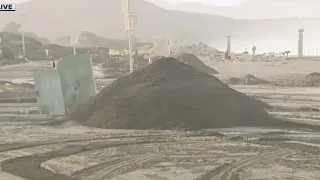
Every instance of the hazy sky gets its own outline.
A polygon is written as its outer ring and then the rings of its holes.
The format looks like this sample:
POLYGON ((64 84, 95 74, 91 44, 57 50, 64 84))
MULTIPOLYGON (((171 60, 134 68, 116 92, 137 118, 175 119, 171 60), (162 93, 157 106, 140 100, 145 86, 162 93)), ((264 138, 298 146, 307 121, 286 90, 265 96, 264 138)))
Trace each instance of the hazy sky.
POLYGON ((24 1, 26 0, 0 0, 1 3, 19 3, 24 1))
POLYGON ((175 3, 188 2, 199 2, 207 4, 220 5, 235 5, 240 4, 247 1, 248 0, 157 0, 160 1, 165 1, 170 3, 174 3, 177 4, 175 3))
MULTIPOLYGON (((236 5, 246 1, 248 0, 153 0, 151 1, 166 2, 175 4, 183 2, 199 2, 207 4, 220 5, 236 5)), ((26 0, 0 0, 0 2, 11 2, 18 3, 26 0)))

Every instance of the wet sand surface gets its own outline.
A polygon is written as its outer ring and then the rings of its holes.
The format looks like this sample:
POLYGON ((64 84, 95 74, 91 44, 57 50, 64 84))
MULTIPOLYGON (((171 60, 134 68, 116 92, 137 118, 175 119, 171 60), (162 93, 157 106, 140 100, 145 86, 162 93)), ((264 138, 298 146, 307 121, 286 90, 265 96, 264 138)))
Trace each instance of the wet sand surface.
MULTIPOLYGON (((226 179, 234 180, 238 179, 245 180, 301 179, 312 180, 320 179, 319 163, 320 159, 320 132, 304 129, 275 129, 244 127, 220 129, 207 129, 201 132, 120 130, 106 130, 86 127, 70 122, 55 126, 49 126, 45 124, 53 117, 42 115, 16 115, 13 111, 38 108, 36 103, 3 103, 0 107, 0 158, 1 166, 0 179, 9 180, 71 180, 75 179, 98 180, 110 179, 115 180, 139 180, 143 179, 162 180, 181 179, 185 180, 226 179), (212 135, 212 132, 218 132, 224 135, 223 137, 212 135)), ((230 86, 241 92, 269 103, 274 108, 268 109, 269 113, 286 120, 316 125, 320 125, 320 92, 318 88, 288 88, 269 86, 240 86, 230 86)), ((255 70, 259 66, 254 62, 238 65, 234 64, 212 63, 214 68, 221 72, 219 76, 223 77, 250 73, 258 76, 269 75, 276 69, 272 75, 274 77, 284 73, 290 73, 291 69, 293 73, 309 73, 315 71, 316 62, 311 62, 300 69, 291 67, 280 67, 270 68, 255 70)), ((105 85, 110 82, 100 83, 105 85)), ((29 74, 25 78, 31 78, 29 74)))

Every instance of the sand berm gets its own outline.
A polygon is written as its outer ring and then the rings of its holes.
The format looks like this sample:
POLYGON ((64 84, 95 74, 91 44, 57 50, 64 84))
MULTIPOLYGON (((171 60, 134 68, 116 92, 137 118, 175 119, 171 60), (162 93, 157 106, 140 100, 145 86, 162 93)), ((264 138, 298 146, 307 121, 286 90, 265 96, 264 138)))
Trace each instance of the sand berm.
POLYGON ((177 57, 177 59, 193 67, 197 70, 208 74, 218 74, 219 72, 214 69, 213 68, 208 66, 196 56, 194 54, 184 53, 177 57))
POLYGON ((73 120, 83 125, 101 128, 120 129, 171 129, 180 128, 193 130, 207 128, 221 128, 239 126, 277 126, 281 121, 271 117, 265 110, 269 105, 238 92, 222 82, 217 78, 211 75, 201 72, 190 66, 173 58, 163 58, 150 65, 134 72, 130 75, 119 78, 88 101, 82 104, 66 115, 66 118, 73 120))

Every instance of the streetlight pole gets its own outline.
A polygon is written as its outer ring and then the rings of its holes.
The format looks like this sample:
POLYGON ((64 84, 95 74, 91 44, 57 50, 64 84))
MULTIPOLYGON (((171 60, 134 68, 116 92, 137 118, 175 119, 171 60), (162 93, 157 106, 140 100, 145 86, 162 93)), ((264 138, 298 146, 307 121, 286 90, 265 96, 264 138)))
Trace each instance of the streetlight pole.
POLYGON ((133 23, 133 13, 131 11, 131 0, 127 0, 127 12, 126 17, 127 15, 126 26, 126 31, 128 32, 128 36, 129 52, 130 68, 130 73, 134 72, 133 71, 133 64, 134 64, 133 60, 132 43, 132 39, 133 23))
POLYGON ((304 29, 299 29, 299 31, 297 32, 299 32, 298 47, 298 58, 302 58, 303 56, 303 35, 304 29))
POLYGON ((77 55, 76 50, 76 46, 78 43, 78 36, 71 36, 70 39, 73 49, 73 55, 77 55))
POLYGON ((0 37, 0 59, 3 59, 2 50, 2 37, 0 37))
POLYGON ((76 55, 76 48, 74 44, 73 47, 73 55, 76 55))
MULTIPOLYGON (((26 51, 25 42, 25 38, 23 30, 21 31, 22 45, 22 52, 23 58, 26 58, 26 51)), ((26 15, 22 14, 21 15, 22 22, 23 22, 26 15)))
POLYGON ((227 59, 231 60, 230 59, 231 55, 231 36, 227 36, 227 59))
POLYGON ((22 53, 24 59, 26 54, 25 53, 26 50, 25 45, 25 39, 24 32, 21 32, 22 42, 22 53))

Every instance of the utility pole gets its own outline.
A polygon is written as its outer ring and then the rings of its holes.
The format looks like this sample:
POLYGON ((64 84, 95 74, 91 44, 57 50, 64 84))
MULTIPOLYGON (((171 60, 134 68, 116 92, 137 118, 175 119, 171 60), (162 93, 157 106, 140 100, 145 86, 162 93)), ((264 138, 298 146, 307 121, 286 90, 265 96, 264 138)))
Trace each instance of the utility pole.
POLYGON ((302 58, 303 56, 303 35, 304 29, 299 29, 299 31, 297 32, 299 32, 298 47, 298 58, 302 58))
POLYGON ((45 51, 47 59, 49 59, 49 49, 45 49, 45 51))
MULTIPOLYGON (((26 58, 26 51, 25 42, 25 38, 23 30, 21 32, 21 36, 22 40, 21 38, 22 42, 22 52, 23 58, 26 58)), ((20 14, 21 16, 21 20, 23 23, 26 16, 25 14, 20 14)))
POLYGON ((76 46, 78 43, 78 36, 71 36, 70 39, 71 45, 72 43, 73 51, 73 55, 77 55, 76 50, 76 46))
POLYGON ((76 48, 74 44, 73 47, 73 55, 76 55, 76 48))
POLYGON ((26 57, 25 54, 26 56, 25 52, 26 48, 25 47, 25 39, 24 32, 21 32, 22 42, 22 53, 24 59, 26 57))
POLYGON ((133 13, 131 11, 131 0, 127 0, 127 4, 126 21, 126 30, 128 34, 129 53, 130 67, 130 73, 134 72, 133 71, 133 69, 134 61, 133 63, 132 41, 133 22, 133 17, 134 19, 133 13))
POLYGON ((0 59, 3 59, 2 50, 2 37, 0 37, 0 59))
POLYGON ((231 36, 227 36, 227 52, 228 60, 231 56, 231 36))
POLYGON ((169 58, 172 54, 171 53, 171 41, 169 40, 167 40, 168 56, 169 58))

